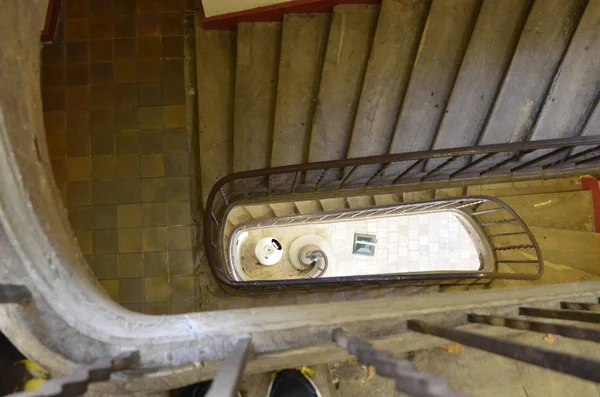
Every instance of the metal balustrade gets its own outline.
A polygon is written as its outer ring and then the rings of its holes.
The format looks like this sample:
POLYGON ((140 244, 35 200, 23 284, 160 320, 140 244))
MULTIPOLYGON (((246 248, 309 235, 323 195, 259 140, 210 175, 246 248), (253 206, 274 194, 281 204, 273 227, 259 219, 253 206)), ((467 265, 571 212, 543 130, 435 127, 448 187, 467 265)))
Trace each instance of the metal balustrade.
MULTIPOLYGON (((264 289, 273 285, 268 281, 254 281, 250 284, 237 282, 227 272, 227 262, 223 252, 222 236, 228 213, 233 206, 251 203, 289 202, 331 197, 347 197, 367 194, 371 192, 383 193, 442 188, 479 184, 561 177, 586 174, 600 169, 600 136, 500 144, 375 156, 253 170, 231 174, 219 180, 210 193, 205 207, 203 238, 208 260, 215 276, 223 283, 230 287, 242 289, 264 289)), ((480 224, 483 228, 511 223, 510 219, 498 219, 480 224)), ((302 281, 290 280, 286 286, 308 287, 302 281)), ((498 232, 494 239, 507 239, 506 232, 498 232)), ((523 244, 523 249, 530 249, 531 244, 523 244)), ((354 280, 344 280, 350 284, 354 280)), ((337 283, 331 280, 326 283, 337 283)))
POLYGON ((505 203, 497 198, 482 196, 472 196, 462 198, 437 200, 414 203, 402 203, 371 208, 357 209, 258 220, 244 223, 235 228, 230 235, 226 235, 223 228, 219 240, 226 249, 219 252, 220 263, 225 265, 220 273, 229 285, 244 288, 247 282, 239 275, 242 271, 240 264, 241 259, 237 256, 234 244, 227 245, 227 240, 236 241, 240 234, 258 227, 272 227, 314 223, 341 222, 347 220, 376 219, 381 217, 427 214, 439 212, 453 212, 468 231, 481 256, 481 268, 477 271, 422 272, 339 277, 335 278, 272 280, 252 280, 251 288, 272 286, 311 287, 322 285, 355 285, 367 282, 376 284, 403 283, 449 283, 468 280, 473 283, 488 282, 493 279, 511 279, 530 280, 540 278, 543 272, 543 263, 541 251, 532 233, 520 217, 505 203))
MULTIPOLYGON (((559 296, 549 299, 538 306, 532 301, 526 306, 516 302, 496 308, 491 307, 476 309, 431 313, 397 322, 394 328, 384 334, 391 338, 409 333, 430 335, 477 349, 590 381, 600 383, 600 361, 596 359, 524 344, 510 339, 485 334, 486 328, 480 329, 476 332, 462 328, 464 324, 479 324, 485 327, 499 327, 548 334, 554 334, 569 338, 600 343, 600 330, 579 326, 581 322, 600 323, 599 299, 584 293, 574 302, 562 301, 559 296), (567 320, 572 322, 537 321, 537 318, 567 320), (435 316, 436 321, 427 320, 435 316)), ((375 347, 378 341, 369 341, 370 336, 348 332, 343 326, 330 330, 330 338, 334 344, 357 358, 359 364, 374 367, 377 375, 394 379, 397 390, 413 397, 466 397, 450 386, 450 380, 422 372, 410 360, 395 358, 393 352, 375 347)), ((126 373, 139 365, 139 353, 133 351, 113 357, 98 359, 94 363, 81 365, 68 376, 51 379, 35 392, 13 393, 11 397, 63 397, 83 395, 91 383, 107 381, 114 372, 126 373)), ((237 393, 243 373, 248 364, 256 359, 252 335, 246 335, 230 343, 229 353, 221 363, 207 396, 235 397, 237 393)), ((0 285, 0 294, 12 293, 14 285, 0 285)), ((30 302, 30 297, 19 302, 24 305, 30 302)), ((24 287, 20 286, 20 290, 30 292, 24 287)), ((18 302, 7 302, 3 304, 14 304, 18 302)))

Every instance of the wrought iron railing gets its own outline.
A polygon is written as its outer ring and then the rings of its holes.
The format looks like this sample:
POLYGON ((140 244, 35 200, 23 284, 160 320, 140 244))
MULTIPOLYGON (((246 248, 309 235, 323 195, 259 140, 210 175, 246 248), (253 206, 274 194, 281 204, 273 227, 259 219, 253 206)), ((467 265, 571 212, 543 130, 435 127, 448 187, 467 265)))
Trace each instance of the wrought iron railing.
MULTIPOLYGON (((239 172, 225 176, 213 188, 207 200, 204 219, 203 236, 207 257, 213 271, 220 281, 232 287, 258 288, 271 286, 268 281, 238 283, 227 278, 224 272, 221 233, 229 209, 236 205, 247 203, 305 200, 328 195, 349 196, 365 193, 365 189, 383 191, 406 191, 534 179, 579 175, 600 170, 600 136, 489 145, 386 155, 295 165, 239 172)), ((302 282, 289 280, 293 284, 302 282)))
MULTIPOLYGON (((445 294, 444 300, 451 302, 446 308, 422 302, 440 297, 424 296, 418 304, 413 300, 406 307, 395 308, 396 317, 387 319, 383 328, 372 325, 379 320, 371 319, 365 327, 357 327, 356 322, 350 323, 333 319, 330 312, 328 318, 333 322, 326 326, 318 321, 305 326, 296 323, 292 325, 304 338, 303 348, 309 347, 325 349, 331 354, 336 354, 329 345, 322 345, 322 339, 327 338, 356 359, 360 365, 375 367, 376 375, 393 379, 398 391, 414 397, 467 397, 463 393, 452 388, 450 380, 424 372, 408 359, 396 357, 392 351, 395 340, 423 334, 441 338, 426 345, 432 347, 437 346, 447 340, 469 347, 596 383, 600 383, 600 361, 584 354, 575 354, 547 347, 539 347, 501 336, 518 335, 518 331, 557 335, 576 340, 591 342, 600 343, 600 331, 585 325, 600 323, 600 308, 597 283, 584 283, 550 287, 546 290, 514 289, 509 296, 501 291, 477 291, 473 293, 445 294), (479 324, 477 331, 464 326, 479 324), (489 332, 496 327, 499 332, 489 332), (512 334, 508 329, 518 330, 512 334)), ((128 351, 94 360, 93 364, 78 364, 62 377, 51 379, 36 391, 10 394, 15 397, 69 397, 85 394, 90 384, 108 381, 112 373, 119 372, 119 380, 141 378, 149 369, 140 371, 143 354, 130 348, 128 351)), ((240 381, 246 368, 262 357, 255 351, 265 345, 264 324, 252 333, 241 333, 235 337, 222 342, 228 352, 218 367, 207 396, 233 397, 238 395, 240 381)), ((35 300, 26 286, 0 285, 0 296, 11 296, 9 304, 27 305, 35 300)), ((281 343, 295 346, 294 338, 288 335, 281 343)), ((162 373, 179 373, 169 368, 162 373)), ((278 361, 263 352, 267 360, 278 361)), ((193 371, 199 371, 198 365, 190 365, 193 371)), ((199 340, 197 350, 206 345, 199 340)), ((264 370, 264 363, 253 370, 264 370)), ((272 369, 283 369, 280 363, 272 369)), ((205 365, 211 365, 211 361, 204 361, 205 365)))
MULTIPOLYGON (((532 233, 516 212, 500 199, 482 196, 473 196, 412 203, 401 203, 393 205, 284 217, 261 219, 240 224, 229 235, 221 228, 222 253, 219 253, 221 276, 226 278, 228 283, 239 282, 246 282, 250 279, 244 276, 244 271, 235 244, 228 245, 228 241, 237 241, 240 234, 256 228, 268 228, 312 224, 318 224, 397 216, 403 216, 449 212, 455 214, 468 232, 481 257, 481 267, 476 271, 456 271, 403 273, 316 279, 307 279, 296 281, 294 285, 314 286, 324 284, 383 283, 401 282, 406 283, 443 282, 448 283, 469 280, 474 283, 488 281, 492 279, 538 279, 543 274, 543 265, 542 254, 532 233)), ((287 286, 288 279, 262 284, 265 288, 272 284, 287 286)), ((255 288, 261 280, 252 280, 255 288)))

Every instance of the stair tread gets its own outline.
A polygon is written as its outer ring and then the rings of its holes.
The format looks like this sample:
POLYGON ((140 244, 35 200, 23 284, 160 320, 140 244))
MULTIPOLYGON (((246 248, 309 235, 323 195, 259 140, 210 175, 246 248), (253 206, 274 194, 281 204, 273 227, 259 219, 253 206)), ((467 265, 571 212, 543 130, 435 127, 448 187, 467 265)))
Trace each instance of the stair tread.
POLYGON ((322 212, 321 206, 317 200, 308 200, 304 201, 298 201, 294 202, 295 205, 298 210, 299 213, 304 215, 306 214, 310 214, 322 212))
POLYGON ((322 207, 325 212, 334 211, 344 210, 347 209, 346 204, 346 200, 342 198, 329 198, 327 199, 323 199, 319 200, 322 207))
POLYGON ((373 207, 374 205, 373 197, 368 195, 366 196, 361 196, 347 197, 346 199, 348 204, 350 208, 354 209, 367 208, 373 207))
POLYGON ((469 40, 470 33, 476 18, 480 2, 476 0, 450 0, 432 3, 408 87, 400 112, 390 147, 390 153, 399 153, 430 149, 439 121, 443 113, 469 40))
POLYGON ((269 219, 274 217, 274 213, 272 209, 269 205, 265 204, 260 204, 256 205, 247 205, 244 207, 247 211, 252 217, 252 218, 256 220, 263 219, 269 219))
POLYGON ((402 199, 401 196, 391 193, 393 194, 386 194, 374 195, 373 197, 374 201, 377 206, 392 205, 400 203, 402 203, 402 199))
POLYGON ((445 110, 433 147, 439 149, 476 145, 476 144, 497 90, 501 83, 506 69, 509 64, 530 8, 530 3, 519 0, 483 2, 448 103, 445 110))
POLYGON ((546 193, 573 191, 581 190, 581 184, 580 177, 570 177, 568 178, 561 178, 542 180, 523 181, 469 186, 467 189, 467 195, 479 195, 502 196, 520 195, 546 193))
MULTIPOLYGON (((588 120, 585 126, 581 135, 586 136, 597 135, 600 130, 600 102, 597 103, 588 120)), ((577 149, 577 153, 582 150, 577 149)))
POLYGON ((277 68, 279 57, 281 30, 281 24, 274 22, 250 23, 238 23, 237 40, 236 73, 234 106, 233 165, 234 171, 241 171, 269 167, 272 144, 274 113, 277 83, 277 68))
MULTIPOLYGON (((498 288, 517 287, 521 286, 538 285, 595 280, 600 279, 600 276, 562 264, 556 263, 545 258, 544 261, 544 274, 539 280, 496 280, 492 281, 491 288, 495 289, 498 288)), ((501 271, 507 273, 519 273, 519 268, 515 265, 508 265, 502 265, 501 271)), ((519 251, 515 257, 524 260, 533 259, 535 256, 519 251)))
POLYGON ((296 211, 296 207, 293 202, 285 202, 283 203, 273 203, 269 204, 273 212, 276 217, 280 217, 293 216, 297 214, 296 211))
POLYGON ((433 200, 435 197, 435 190, 420 190, 422 191, 406 192, 402 193, 403 202, 407 203, 433 200))
POLYGON ((350 134, 356 111, 377 18, 379 7, 374 5, 343 5, 334 7, 321 79, 312 127, 309 150, 309 162, 341 159, 346 157, 350 134))
POLYGON ((235 70, 235 33, 230 31, 208 31, 201 28, 199 24, 196 24, 197 58, 197 72, 198 86, 203 88, 198 91, 198 104, 200 160, 201 183, 203 203, 205 203, 212 187, 219 179, 232 172, 233 129, 232 119, 233 113, 233 97, 235 70))
POLYGON ((600 276, 600 268, 599 264, 600 254, 600 233, 555 229, 557 228, 545 228, 532 226, 530 228, 534 235, 541 249, 544 260, 550 261, 577 269, 600 276))
POLYGON ((567 47, 571 36, 576 26, 583 2, 576 0, 546 0, 534 4, 524 28, 503 83, 481 138, 480 144, 513 142, 526 139, 532 126, 559 65, 563 54, 567 47))
POLYGON ((598 37, 600 30, 600 2, 593 1, 588 3, 561 63, 560 70, 556 75, 531 135, 531 140, 562 138, 577 136, 585 124, 588 114, 596 104, 598 93, 598 87, 590 83, 589 76, 600 76, 600 41, 598 37))
POLYGON ((462 187, 457 187, 455 188, 449 188, 437 189, 435 192, 435 198, 438 199, 452 198, 465 196, 466 194, 466 188, 462 187))
POLYGON ((571 192, 545 193, 538 194, 505 196, 498 197, 515 210, 528 226, 533 226, 578 231, 591 232, 595 232, 595 226, 594 205, 591 191, 575 191, 571 192))
POLYGON ((422 1, 392 0, 384 0, 382 3, 361 93, 347 158, 377 155, 387 153, 402 100, 408 84, 428 10, 427 2, 422 1))
POLYGON ((270 162, 273 167, 278 166, 303 163, 307 160, 311 126, 315 103, 320 81, 324 54, 326 46, 330 16, 326 14, 293 14, 284 16, 282 31, 281 51, 279 65, 277 94, 274 121, 273 144, 270 162))
POLYGON ((235 309, 252 307, 281 306, 299 304, 308 304, 327 303, 345 301, 357 301, 371 299, 378 299, 395 296, 411 296, 429 293, 439 293, 439 285, 426 286, 386 287, 344 291, 303 292, 273 293, 269 295, 243 296, 233 296, 229 295, 225 298, 218 300, 216 309, 221 310, 235 309))
MULTIPOLYGON (((432 373, 444 379, 452 379, 452 388, 461 395, 491 397, 562 396, 566 395, 596 397, 600 396, 597 385, 588 381, 550 371, 546 369, 489 353, 485 351, 456 344, 451 344, 441 348, 421 349, 415 352, 411 360, 420 372, 432 373), (451 353, 450 346, 460 347, 460 352, 451 353), (470 378, 464 374, 473 374, 470 378)), ((558 351, 580 357, 597 357, 600 353, 600 345, 565 337, 549 337, 542 333, 521 331, 517 334, 509 335, 507 340, 527 346, 553 351, 558 351)), ((479 326, 474 332, 507 330, 503 327, 479 326)), ((492 336, 506 338, 505 334, 492 336)))
POLYGON ((247 211, 245 207, 241 206, 237 206, 232 208, 229 213, 227 219, 230 222, 235 226, 236 226, 242 223, 248 222, 252 220, 251 214, 247 211))

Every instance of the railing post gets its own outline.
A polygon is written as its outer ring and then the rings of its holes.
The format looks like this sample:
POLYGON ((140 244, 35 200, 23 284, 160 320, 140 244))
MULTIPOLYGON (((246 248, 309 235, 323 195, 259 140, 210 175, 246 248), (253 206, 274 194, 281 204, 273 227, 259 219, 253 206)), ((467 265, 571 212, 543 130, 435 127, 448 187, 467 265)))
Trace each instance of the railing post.
POLYGON ((226 358, 222 364, 206 396, 207 397, 236 397, 240 382, 248 359, 252 351, 251 338, 247 337, 239 340, 234 346, 231 352, 226 358))
POLYGON ((70 375, 62 378, 54 378, 46 382, 37 390, 10 394, 5 397, 75 397, 85 394, 90 383, 99 382, 108 380, 113 372, 124 370, 130 368, 139 358, 138 352, 130 352, 115 357, 101 358, 92 364, 81 366, 70 375))
POLYGON ((348 352, 356 356, 359 363, 368 366, 374 366, 377 374, 395 380, 397 390, 414 397, 463 397, 464 395, 453 391, 446 380, 437 376, 420 372, 410 361, 393 358, 392 352, 377 350, 369 343, 356 336, 346 334, 342 329, 334 329, 331 337, 338 347, 348 350, 348 352))
POLYGON ((32 297, 31 293, 27 287, 20 285, 4 284, 0 284, 0 304, 11 303, 17 303, 21 304, 29 301, 32 297))

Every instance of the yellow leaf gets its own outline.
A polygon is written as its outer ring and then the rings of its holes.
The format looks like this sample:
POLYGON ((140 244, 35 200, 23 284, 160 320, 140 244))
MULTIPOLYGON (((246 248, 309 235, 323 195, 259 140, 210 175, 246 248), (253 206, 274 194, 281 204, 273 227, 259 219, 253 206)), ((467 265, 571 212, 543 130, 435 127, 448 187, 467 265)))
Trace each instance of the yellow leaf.
POLYGON ((47 380, 45 379, 37 379, 33 378, 26 382, 24 386, 24 391, 35 391, 39 389, 47 380))
POLYGON ((367 373, 367 381, 371 380, 376 374, 376 370, 374 366, 370 365, 368 368, 367 373))
POLYGON ((35 378, 42 378, 47 377, 49 373, 43 368, 39 365, 31 360, 26 359, 24 360, 19 361, 15 364, 24 364, 25 367, 31 375, 35 378))
POLYGON ((456 343, 451 343, 440 347, 450 353, 455 354, 453 353, 458 353, 464 350, 464 346, 460 344, 456 343))
POLYGON ((555 336, 552 334, 547 334, 543 339, 546 343, 553 344, 555 341, 555 336))
POLYGON ((295 369, 297 370, 304 374, 305 376, 313 378, 315 371, 311 368, 307 366, 302 366, 295 369))

